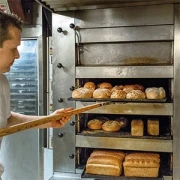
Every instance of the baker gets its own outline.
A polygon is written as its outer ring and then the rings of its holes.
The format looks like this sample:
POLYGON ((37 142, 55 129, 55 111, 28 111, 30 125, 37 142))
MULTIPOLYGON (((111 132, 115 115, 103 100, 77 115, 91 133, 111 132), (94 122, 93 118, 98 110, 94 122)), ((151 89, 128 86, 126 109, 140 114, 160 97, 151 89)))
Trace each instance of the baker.
MULTIPOLYGON (((10 67, 13 65, 14 61, 20 57, 17 47, 20 45, 21 39, 22 23, 20 19, 16 16, 11 14, 7 14, 0 11, 0 129, 9 126, 30 121, 37 119, 43 118, 45 116, 32 116, 24 115, 10 111, 10 87, 7 79, 3 73, 9 72, 10 71, 10 67)), ((52 127, 55 128, 59 128, 65 125, 70 118, 70 116, 67 116, 55 122, 51 122, 44 125, 38 126, 38 128, 48 128, 52 127)), ((61 114, 71 110, 73 108, 68 108, 66 109, 61 109, 57 110, 49 116, 54 115, 61 114)), ((3 166, 0 163, 0 180, 2 174, 4 170, 3 166)), ((1 140, 3 139, 0 139, 0 146, 1 144, 1 140)))

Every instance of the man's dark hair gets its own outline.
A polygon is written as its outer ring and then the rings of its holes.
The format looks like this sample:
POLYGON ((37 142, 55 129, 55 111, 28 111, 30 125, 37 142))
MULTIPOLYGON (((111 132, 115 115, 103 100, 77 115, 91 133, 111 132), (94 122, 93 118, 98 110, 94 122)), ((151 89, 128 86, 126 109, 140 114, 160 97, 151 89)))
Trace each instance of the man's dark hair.
POLYGON ((22 23, 21 19, 16 16, 16 15, 4 13, 5 12, 0 11, 0 47, 2 47, 5 40, 7 40, 11 38, 9 35, 9 27, 13 26, 17 28, 22 31, 22 23))

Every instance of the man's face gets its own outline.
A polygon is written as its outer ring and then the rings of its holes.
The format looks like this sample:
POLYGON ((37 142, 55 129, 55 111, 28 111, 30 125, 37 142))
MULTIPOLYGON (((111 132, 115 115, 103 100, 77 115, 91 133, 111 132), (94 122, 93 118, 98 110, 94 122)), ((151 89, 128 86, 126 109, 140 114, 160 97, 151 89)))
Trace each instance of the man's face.
POLYGON ((0 47, 0 73, 4 73, 9 71, 11 66, 13 65, 15 59, 18 59, 20 56, 17 48, 20 44, 21 38, 21 31, 17 28, 12 26, 10 27, 9 28, 9 34, 11 38, 11 39, 4 41, 3 46, 4 47, 0 47))

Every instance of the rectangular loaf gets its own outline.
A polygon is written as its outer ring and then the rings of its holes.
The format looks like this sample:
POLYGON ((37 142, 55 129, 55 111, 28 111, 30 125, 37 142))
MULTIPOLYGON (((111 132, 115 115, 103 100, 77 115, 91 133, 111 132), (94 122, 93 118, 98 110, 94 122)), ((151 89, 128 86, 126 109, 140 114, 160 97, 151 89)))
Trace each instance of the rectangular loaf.
POLYGON ((131 123, 131 135, 134 136, 143 136, 144 134, 144 124, 142 120, 132 120, 131 123))
POLYGON ((159 134, 159 120, 148 119, 147 124, 147 130, 148 134, 154 136, 158 136, 159 134))

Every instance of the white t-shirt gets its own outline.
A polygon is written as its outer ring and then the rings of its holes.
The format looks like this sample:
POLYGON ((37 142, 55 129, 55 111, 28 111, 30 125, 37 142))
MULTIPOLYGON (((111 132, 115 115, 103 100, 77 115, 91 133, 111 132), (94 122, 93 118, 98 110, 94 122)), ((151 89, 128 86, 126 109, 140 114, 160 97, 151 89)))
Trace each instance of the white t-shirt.
MULTIPOLYGON (((0 74, 0 128, 2 128, 6 127, 7 123, 7 119, 9 118, 11 114, 10 109, 10 89, 8 81, 6 77, 4 76, 6 75, 0 74)), ((0 178, 1 180, 1 175, 3 172, 3 167, 0 163, 0 178)), ((2 138, 0 138, 0 148, 1 146, 1 142, 2 138)))

